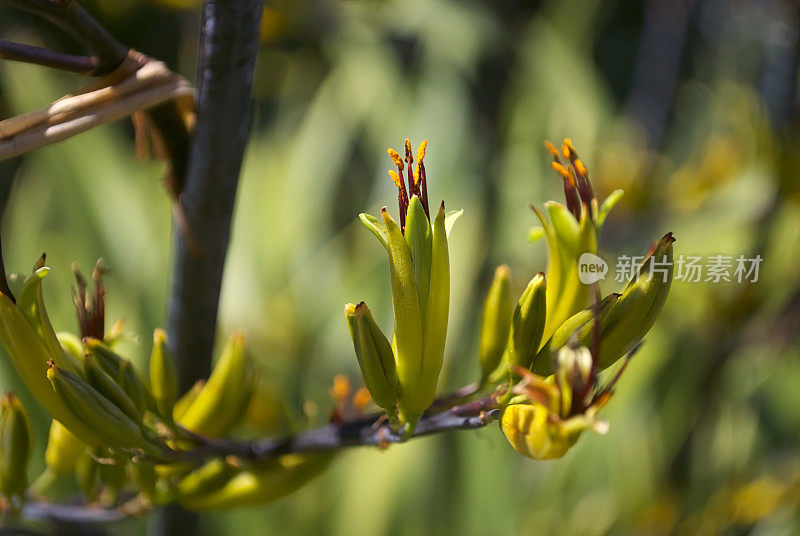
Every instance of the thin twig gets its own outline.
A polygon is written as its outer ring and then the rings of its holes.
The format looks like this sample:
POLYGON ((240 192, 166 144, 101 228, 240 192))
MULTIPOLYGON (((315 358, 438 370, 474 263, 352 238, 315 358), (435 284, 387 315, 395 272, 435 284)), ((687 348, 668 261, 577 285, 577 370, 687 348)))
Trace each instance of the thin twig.
MULTIPOLYGON (((386 423, 380 424, 384 414, 374 414, 349 421, 335 423, 287 437, 262 439, 248 442, 220 439, 205 438, 191 434, 192 438, 201 445, 195 449, 175 454, 181 459, 198 461, 211 457, 233 455, 244 459, 261 461, 292 453, 319 452, 366 446, 384 446, 391 443, 400 443, 408 440, 386 423)), ((424 416, 419 422, 412 438, 416 438, 443 432, 459 430, 471 430, 484 427, 498 418, 499 408, 495 395, 460 405, 443 412, 424 416)))
POLYGON ((103 508, 95 506, 74 505, 42 502, 26 502, 22 511, 22 518, 27 519, 56 520, 62 522, 79 524, 84 523, 107 523, 122 520, 126 515, 120 508, 103 508))
POLYGON ((13 42, 0 39, 0 59, 29 63, 80 74, 89 74, 95 72, 100 64, 95 56, 80 56, 63 53, 36 46, 13 42))
POLYGON ((46 19, 63 29, 80 42, 97 57, 98 67, 89 74, 103 75, 110 72, 122 63, 128 54, 129 48, 118 41, 74 0, 2 0, 9 4, 32 13, 46 19))
POLYGON ((115 72, 71 95, 66 96, 45 107, 0 121, 0 161, 62 140, 94 127, 167 102, 177 107, 183 107, 187 114, 191 113, 192 88, 184 78, 170 70, 161 62, 137 55, 120 67, 121 73, 115 72), (129 64, 141 65, 128 75, 129 64))

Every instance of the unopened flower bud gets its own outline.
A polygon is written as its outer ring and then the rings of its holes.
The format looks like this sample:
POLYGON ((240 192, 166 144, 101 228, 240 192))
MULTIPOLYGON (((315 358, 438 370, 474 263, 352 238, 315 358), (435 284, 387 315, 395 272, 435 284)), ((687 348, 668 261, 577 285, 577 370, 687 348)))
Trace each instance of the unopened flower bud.
POLYGON ((538 273, 529 283, 522 295, 513 314, 509 343, 509 365, 530 369, 541 342, 546 320, 546 285, 544 273, 538 273))
POLYGON ((365 384, 376 404, 387 410, 391 410, 397 399, 397 372, 391 345, 389 341, 380 329, 366 304, 362 302, 357 305, 349 304, 345 305, 345 314, 356 354, 365 384))
POLYGON ((27 467, 32 447, 32 430, 27 413, 21 401, 14 394, 10 393, 0 400, 0 492, 8 498, 22 498, 28 485, 27 474, 27 467))
POLYGON ((484 303, 482 312, 479 345, 479 356, 482 372, 482 378, 484 382, 498 366, 507 347, 508 343, 514 305, 510 287, 510 271, 507 265, 501 265, 496 269, 495 274, 484 303))
POLYGON ((168 421, 172 421, 172 414, 178 393, 178 378, 175 360, 166 347, 166 333, 160 329, 156 329, 153 338, 153 346, 149 365, 150 387, 160 415, 168 421))
POLYGON ((602 322, 618 299, 620 295, 613 293, 604 298, 597 304, 580 311, 568 319, 557 329, 553 335, 540 350, 535 358, 533 370, 537 375, 548 376, 555 371, 555 359, 558 351, 572 340, 576 344, 591 347, 593 342, 593 335, 595 328, 602 326, 602 322))
POLYGON ((665 302, 669 292, 673 276, 673 244, 675 240, 671 233, 667 233, 658 243, 650 256, 644 260, 637 273, 624 290, 601 324, 600 344, 598 364, 601 370, 610 366, 634 347, 647 333, 653 325, 665 302))

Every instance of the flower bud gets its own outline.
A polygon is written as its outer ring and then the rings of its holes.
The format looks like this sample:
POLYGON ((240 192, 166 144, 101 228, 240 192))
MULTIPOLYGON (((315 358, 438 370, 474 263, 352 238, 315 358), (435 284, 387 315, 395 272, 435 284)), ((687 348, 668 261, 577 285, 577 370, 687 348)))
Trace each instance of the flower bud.
POLYGON ((53 418, 58 420, 67 427, 84 442, 94 445, 102 445, 105 441, 99 430, 94 429, 76 416, 55 393, 45 374, 47 363, 52 354, 47 350, 45 344, 14 302, 6 294, 0 294, 0 337, 10 359, 20 378, 31 393, 53 418))
POLYGON ((517 404, 509 406, 503 411, 501 419, 501 430, 513 448, 518 452, 532 459, 541 460, 555 459, 563 456, 579 437, 579 433, 570 433, 558 422, 554 422, 548 418, 548 409, 540 403, 532 404, 517 404))
MULTIPOLYGON (((589 394, 588 388, 592 380, 593 368, 592 355, 588 348, 584 346, 571 347, 565 346, 558 351, 557 362, 556 380, 560 390, 560 403, 563 408, 572 408, 573 397, 578 397, 589 394)), ((582 403, 587 401, 578 401, 582 403)))
POLYGON ((27 467, 32 447, 32 430, 27 413, 21 401, 13 393, 9 393, 0 400, 0 492, 8 498, 18 497, 22 498, 28 486, 27 473, 27 467))
POLYGON ((255 379, 250 372, 249 362, 245 348, 245 336, 236 332, 228 340, 208 380, 186 410, 176 420, 180 425, 195 433, 211 437, 223 437, 239 422, 251 399, 254 391, 255 379))
POLYGON ((350 304, 345 305, 345 314, 356 354, 365 384, 376 404, 387 410, 392 410, 397 399, 397 371, 391 344, 379 328, 371 312, 365 303, 361 301, 358 305, 350 304))
POLYGON ((446 215, 443 201, 433 223, 433 232, 430 280, 430 292, 428 298, 427 316, 424 323, 424 341, 422 369, 423 374, 419 382, 421 396, 413 405, 409 402, 405 404, 406 409, 421 415, 433 402, 440 372, 442 367, 449 315, 450 280, 448 243, 445 222, 446 215))
POLYGON ((398 188, 398 205, 400 213, 400 226, 395 222, 384 206, 381 219, 365 214, 360 215, 361 222, 377 237, 388 252, 394 317, 394 332, 391 345, 394 353, 399 387, 397 404, 400 421, 407 424, 406 432, 413 431, 417 420, 433 401, 442 364, 449 313, 449 255, 447 239, 451 227, 462 211, 445 213, 443 202, 434 219, 429 209, 426 174, 423 162, 427 145, 424 141, 417 154, 417 170, 412 169, 414 162, 410 142, 406 139, 404 160, 395 150, 388 151, 399 171, 390 171, 390 176, 398 188))
POLYGON ((140 427, 115 405, 92 386, 77 376, 51 363, 47 370, 47 379, 51 382, 53 390, 74 419, 80 420, 101 435, 105 445, 123 448, 136 448, 144 445, 140 427))
POLYGON ((172 421, 173 410, 178 394, 178 380, 175 360, 166 348, 166 335, 164 331, 156 328, 153 338, 153 347, 149 364, 150 386, 153 395, 160 415, 168 421, 172 421))
POLYGON ((510 271, 507 265, 502 265, 497 268, 483 306, 479 344, 479 356, 482 372, 482 383, 484 383, 491 374, 497 368, 508 345, 513 309, 513 301, 510 288, 510 271))
POLYGON ((596 227, 587 210, 581 209, 577 218, 562 204, 550 201, 545 206, 549 219, 539 209, 532 207, 543 226, 548 245, 547 288, 547 319, 544 331, 544 338, 548 339, 563 322, 585 306, 588 296, 588 287, 581 282, 579 276, 579 258, 584 253, 597 253, 596 227))
POLYGON ((509 343, 509 365, 530 369, 541 342, 546 320, 546 285, 544 273, 539 273, 531 280, 520 298, 513 315, 509 343))
POLYGON ((419 302, 421 319, 424 326, 426 318, 429 291, 431 279, 432 232, 430 223, 420 200, 418 196, 413 196, 410 200, 404 235, 412 261, 416 288, 419 302))
POLYGON ((155 494, 157 484, 158 476, 156 472, 154 464, 150 461, 138 461, 127 465, 127 472, 129 477, 134 483, 141 494, 145 497, 151 500, 155 494))
POLYGON ((173 409, 172 417, 175 422, 179 421, 185 413, 191 406, 194 402, 204 387, 206 382, 206 379, 200 379, 193 384, 191 388, 180 397, 176 402, 173 409))
POLYGON ((323 452, 319 453, 290 454, 269 460, 258 466, 239 471, 216 489, 185 499, 179 496, 177 500, 182 507, 192 510, 219 510, 268 503, 292 493, 320 474, 327 468, 334 456, 334 453, 323 452))
POLYGON ((412 404, 420 397, 415 388, 422 375, 422 321, 418 295, 415 282, 413 265, 408 247, 400 229, 384 209, 383 216, 388 235, 389 260, 394 318, 394 343, 398 376, 400 383, 404 405, 412 404))
POLYGON ((75 465, 75 482, 83 494, 86 501, 90 503, 95 501, 97 497, 97 489, 99 478, 99 464, 95 457, 97 452, 91 452, 87 448, 78 458, 75 465))
POLYGON ((92 354, 87 354, 84 358, 84 376, 87 382, 115 405, 132 420, 135 422, 140 423, 142 419, 142 412, 119 384, 100 368, 92 354))
POLYGON ((565 347, 559 350, 554 382, 532 373, 524 373, 520 383, 512 387, 512 392, 522 396, 523 402, 510 405, 503 410, 500 423, 502 431, 513 448, 525 456, 539 460, 560 458, 574 445, 585 430, 592 429, 603 434, 607 429, 607 423, 597 418, 597 413, 610 398, 613 386, 619 374, 605 386, 598 386, 597 370, 593 366, 591 352, 585 347, 565 347))
POLYGON ((129 360, 124 359, 120 362, 119 375, 119 385, 132 401, 139 414, 143 414, 146 408, 154 406, 154 401, 148 405, 148 398, 153 397, 148 391, 138 373, 129 360))
POLYGON ((658 243, 650 256, 644 260, 637 273, 624 290, 601 324, 600 344, 598 364, 601 370, 607 368, 632 349, 647 333, 653 325, 667 298, 673 277, 673 244, 675 240, 671 233, 667 233, 658 243))
POLYGON ((555 366, 555 357, 558 351, 574 338, 575 344, 591 347, 593 342, 593 335, 595 326, 602 326, 602 322, 618 299, 620 294, 612 293, 601 300, 597 305, 593 305, 577 313, 565 321, 555 332, 545 345, 540 350, 535 358, 533 371, 537 374, 544 376, 548 376, 554 372, 555 366))
POLYGON ((56 476, 66 476, 70 474, 74 471, 76 462, 87 446, 81 441, 57 420, 53 420, 50 427, 47 446, 45 452, 45 460, 48 469, 56 476))

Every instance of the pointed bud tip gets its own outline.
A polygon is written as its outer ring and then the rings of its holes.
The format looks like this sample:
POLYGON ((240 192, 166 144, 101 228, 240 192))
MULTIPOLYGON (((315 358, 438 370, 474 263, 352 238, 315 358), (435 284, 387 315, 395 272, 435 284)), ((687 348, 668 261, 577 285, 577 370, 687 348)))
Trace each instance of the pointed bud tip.
POLYGON ((44 267, 45 266, 46 258, 46 254, 47 253, 43 252, 42 253, 35 263, 33 267, 33 271, 35 272, 44 267))
POLYGON ((161 345, 166 344, 167 335, 164 329, 160 328, 155 328, 153 336, 154 344, 161 345))
POLYGON ((667 241, 668 245, 676 242, 676 238, 673 236, 673 232, 670 231, 663 236, 661 240, 663 241, 667 241))
POLYGON ((495 278, 502 278, 506 279, 510 277, 510 267, 506 264, 502 264, 497 267, 495 273, 495 278))

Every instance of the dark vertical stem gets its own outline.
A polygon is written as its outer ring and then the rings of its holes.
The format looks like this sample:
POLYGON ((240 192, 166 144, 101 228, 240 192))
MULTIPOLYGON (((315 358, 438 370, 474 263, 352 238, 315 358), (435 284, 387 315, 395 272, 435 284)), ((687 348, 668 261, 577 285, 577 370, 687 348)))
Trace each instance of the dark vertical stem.
POLYGON ((648 147, 659 148, 673 100, 691 14, 696 0, 649 0, 646 5, 645 19, 632 83, 626 106, 629 115, 641 122, 647 136, 648 147))
MULTIPOLYGON (((179 231, 175 233, 176 249, 168 330, 170 348, 177 361, 181 389, 186 390, 195 380, 208 376, 215 337, 219 296, 239 173, 249 132, 251 112, 251 92, 262 4, 261 0, 204 0, 198 55, 196 90, 197 125, 190 147, 185 187, 180 198, 189 228, 188 235, 179 231)), ((196 534, 198 530, 197 516, 176 507, 168 507, 161 512, 155 527, 157 534, 196 534)))
MULTIPOLYGON (((6 205, 12 188, 15 175, 21 163, 21 157, 17 157, 6 161, 0 162, 0 223, 5 215, 6 205)), ((0 291, 14 301, 15 299, 8 285, 2 252, 2 240, 0 237, 0 291)), ((2 110, 2 103, 0 103, 0 110, 2 110)))

